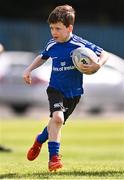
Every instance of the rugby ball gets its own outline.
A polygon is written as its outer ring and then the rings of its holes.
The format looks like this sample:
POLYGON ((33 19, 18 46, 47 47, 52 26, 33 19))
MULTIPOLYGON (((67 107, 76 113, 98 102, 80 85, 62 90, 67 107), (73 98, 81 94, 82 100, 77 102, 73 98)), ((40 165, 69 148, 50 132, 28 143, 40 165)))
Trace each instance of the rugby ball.
POLYGON ((95 53, 95 52, 88 48, 84 47, 80 47, 76 49, 75 49, 72 54, 72 60, 75 67, 82 73, 84 72, 82 70, 81 67, 82 62, 84 64, 88 64, 88 65, 93 63, 93 62, 97 63, 98 61, 98 57, 95 53))

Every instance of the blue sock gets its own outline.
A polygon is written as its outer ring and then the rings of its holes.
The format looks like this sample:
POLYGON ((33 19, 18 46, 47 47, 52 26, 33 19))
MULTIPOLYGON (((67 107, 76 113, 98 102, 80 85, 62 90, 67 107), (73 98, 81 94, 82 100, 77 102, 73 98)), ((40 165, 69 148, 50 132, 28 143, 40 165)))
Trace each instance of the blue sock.
POLYGON ((49 158, 50 160, 53 155, 58 155, 59 154, 60 144, 61 143, 55 142, 48 142, 49 158))
POLYGON ((42 144, 43 143, 47 141, 48 139, 48 134, 47 127, 45 127, 41 134, 38 135, 36 139, 37 139, 38 142, 42 144))

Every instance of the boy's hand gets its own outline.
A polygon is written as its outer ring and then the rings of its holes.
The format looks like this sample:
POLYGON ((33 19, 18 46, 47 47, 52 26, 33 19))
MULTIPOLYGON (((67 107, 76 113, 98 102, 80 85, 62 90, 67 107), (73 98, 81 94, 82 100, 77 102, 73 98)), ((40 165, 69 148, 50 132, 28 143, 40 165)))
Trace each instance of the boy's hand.
POLYGON ((99 70, 101 66, 97 63, 92 62, 92 63, 88 65, 87 64, 83 64, 82 63, 81 68, 84 73, 89 75, 94 73, 98 71, 99 70))
POLYGON ((31 72, 27 70, 25 70, 23 76, 24 81, 28 84, 31 84, 32 79, 31 78, 31 72))

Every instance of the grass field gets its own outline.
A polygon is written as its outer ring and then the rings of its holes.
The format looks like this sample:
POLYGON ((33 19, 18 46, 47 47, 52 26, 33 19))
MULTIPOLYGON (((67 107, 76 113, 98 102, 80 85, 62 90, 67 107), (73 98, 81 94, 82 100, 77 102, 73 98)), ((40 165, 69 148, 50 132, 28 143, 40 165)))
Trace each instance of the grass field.
POLYGON ((76 179, 114 179, 124 179, 124 121, 119 119, 95 119, 77 120, 69 120, 63 128, 62 133, 62 138, 61 149, 62 159, 64 163, 64 168, 56 173, 49 173, 47 169, 48 157, 47 143, 44 145, 41 153, 37 160, 30 162, 26 159, 26 152, 34 140, 34 138, 38 132, 42 129, 47 122, 46 120, 42 121, 37 121, 29 119, 19 118, 11 120, 0 120, 1 130, 1 140, 0 144, 2 144, 13 149, 11 153, 0 152, 0 179, 76 179))

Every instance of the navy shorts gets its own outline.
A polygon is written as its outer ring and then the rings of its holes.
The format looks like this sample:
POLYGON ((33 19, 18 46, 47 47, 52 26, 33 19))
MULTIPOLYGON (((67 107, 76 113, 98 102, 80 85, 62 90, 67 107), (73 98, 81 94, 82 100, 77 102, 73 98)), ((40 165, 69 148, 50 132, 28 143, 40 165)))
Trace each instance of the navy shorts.
POLYGON ((77 104, 78 104, 81 97, 82 96, 76 96, 72 98, 67 98, 63 96, 61 92, 51 87, 49 87, 47 88, 47 92, 49 103, 50 113, 50 117, 52 117, 53 112, 58 111, 62 111, 64 114, 64 123, 67 120, 70 115, 74 110, 77 104))

